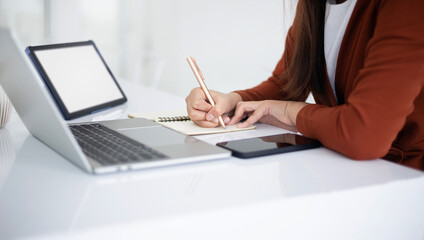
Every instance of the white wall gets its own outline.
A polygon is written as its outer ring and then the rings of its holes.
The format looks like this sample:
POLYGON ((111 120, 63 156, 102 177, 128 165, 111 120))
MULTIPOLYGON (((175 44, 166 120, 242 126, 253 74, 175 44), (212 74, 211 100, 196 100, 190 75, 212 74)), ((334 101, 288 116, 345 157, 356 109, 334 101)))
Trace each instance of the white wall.
POLYGON ((44 7, 43 0, 0 0, 0 26, 5 27, 11 28, 19 34, 19 36, 24 43, 33 44, 38 44, 43 43, 45 34, 44 15, 44 7))
POLYGON ((295 1, 289 0, 283 10, 283 0, 206 0, 200 1, 190 0, 34 0, 0 0, 0 23, 7 21, 9 25, 16 29, 26 45, 76 41, 94 39, 115 75, 184 96, 197 84, 185 59, 188 55, 195 57, 206 78, 209 88, 226 92, 254 86, 269 77, 282 54, 287 27, 291 24, 295 1))
POLYGON ((179 0, 178 4, 174 3, 172 7, 164 8, 160 2, 155 1, 152 5, 152 10, 151 27, 149 32, 151 51, 167 59, 166 71, 164 71, 160 87, 179 94, 184 95, 193 87, 197 86, 194 77, 185 60, 187 56, 195 56, 210 88, 222 91, 229 91, 253 86, 266 79, 271 73, 282 54, 286 30, 283 26, 282 0, 253 1, 239 0, 196 1, 192 0, 179 0))

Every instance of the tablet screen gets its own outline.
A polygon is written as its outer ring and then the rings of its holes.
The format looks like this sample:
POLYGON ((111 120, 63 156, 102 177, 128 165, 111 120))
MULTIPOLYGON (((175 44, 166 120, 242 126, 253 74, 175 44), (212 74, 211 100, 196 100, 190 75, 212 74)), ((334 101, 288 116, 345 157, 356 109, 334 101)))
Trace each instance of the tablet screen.
POLYGON ((50 89, 55 99, 62 111, 64 111, 65 118, 69 119, 88 114, 94 111, 104 108, 126 99, 109 69, 92 42, 92 41, 74 45, 53 45, 41 47, 30 47, 31 53, 37 69, 50 89))

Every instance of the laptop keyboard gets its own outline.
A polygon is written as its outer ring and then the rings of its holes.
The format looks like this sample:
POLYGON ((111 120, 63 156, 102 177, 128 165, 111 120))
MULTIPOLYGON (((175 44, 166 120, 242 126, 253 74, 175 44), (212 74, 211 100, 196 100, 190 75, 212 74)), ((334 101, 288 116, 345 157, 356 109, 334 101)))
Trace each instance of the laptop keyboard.
POLYGON ((142 162, 150 160, 161 159, 167 158, 167 156, 155 150, 132 139, 110 129, 100 124, 95 123, 91 124, 73 125, 69 127, 86 155, 105 165, 110 165, 126 163, 131 163, 142 162))

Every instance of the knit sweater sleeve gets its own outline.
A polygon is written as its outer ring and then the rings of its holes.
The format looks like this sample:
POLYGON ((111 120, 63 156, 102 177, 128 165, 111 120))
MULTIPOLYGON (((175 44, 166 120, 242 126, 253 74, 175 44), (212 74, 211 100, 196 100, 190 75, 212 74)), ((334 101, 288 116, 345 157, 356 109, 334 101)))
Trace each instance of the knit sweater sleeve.
POLYGON ((424 84, 424 21, 423 17, 424 5, 421 0, 395 1, 381 0, 374 34, 368 44, 364 65, 355 78, 351 93, 347 98, 345 104, 334 107, 312 104, 303 108, 297 115, 297 129, 306 136, 320 140, 323 145, 354 159, 372 159, 382 157, 386 154, 397 135, 404 125, 409 114, 413 113, 415 100, 423 90, 424 84))

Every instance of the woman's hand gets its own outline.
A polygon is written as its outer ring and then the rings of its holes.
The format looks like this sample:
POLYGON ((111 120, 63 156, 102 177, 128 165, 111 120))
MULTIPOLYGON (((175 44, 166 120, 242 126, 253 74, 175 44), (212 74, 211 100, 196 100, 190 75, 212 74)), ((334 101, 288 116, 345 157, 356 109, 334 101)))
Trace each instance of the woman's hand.
POLYGON ((234 115, 229 123, 229 125, 235 124, 245 117, 249 118, 244 122, 237 125, 241 128, 247 127, 256 122, 266 123, 295 132, 297 132, 296 123, 296 118, 299 111, 308 104, 302 102, 280 101, 272 100, 266 100, 264 101, 238 102, 234 115))
POLYGON ((215 107, 213 107, 208 101, 203 91, 199 88, 194 88, 186 98, 187 108, 187 112, 191 120, 201 127, 215 127, 219 125, 218 118, 221 115, 226 125, 230 122, 230 118, 228 116, 234 109, 237 103, 241 100, 241 96, 236 93, 232 93, 226 94, 219 92, 210 90, 211 95, 215 102, 215 107))

